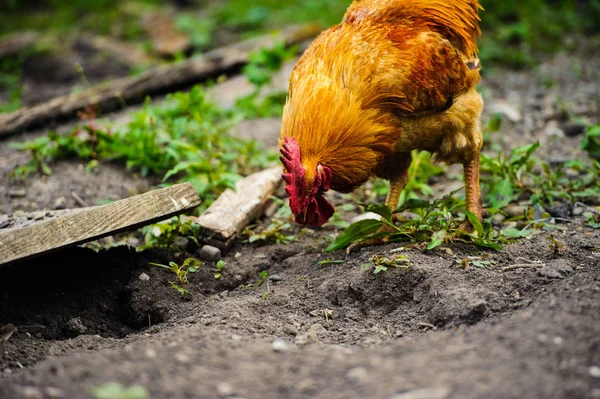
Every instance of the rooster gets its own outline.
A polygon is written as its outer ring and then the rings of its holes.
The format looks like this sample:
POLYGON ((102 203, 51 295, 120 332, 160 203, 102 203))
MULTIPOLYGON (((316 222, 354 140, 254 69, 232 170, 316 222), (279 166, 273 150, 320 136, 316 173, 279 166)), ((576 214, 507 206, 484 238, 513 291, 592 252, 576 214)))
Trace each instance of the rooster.
MULTIPOLYGON (((289 95, 285 105, 279 143, 289 204, 297 223, 321 227, 334 213, 334 208, 322 195, 330 189, 345 193, 353 191, 374 175, 391 181, 385 205, 397 209, 401 192, 406 184, 413 150, 429 151, 436 160, 450 164, 459 163, 463 164, 467 208, 481 220, 482 210, 479 182, 479 155, 482 144, 480 121, 484 101, 474 88, 480 80, 477 40, 481 34, 478 12, 481 7, 476 0, 359 0, 350 5, 341 23, 321 33, 300 58, 291 75, 289 95)), ((472 232, 472 227, 467 221, 465 228, 472 232)))

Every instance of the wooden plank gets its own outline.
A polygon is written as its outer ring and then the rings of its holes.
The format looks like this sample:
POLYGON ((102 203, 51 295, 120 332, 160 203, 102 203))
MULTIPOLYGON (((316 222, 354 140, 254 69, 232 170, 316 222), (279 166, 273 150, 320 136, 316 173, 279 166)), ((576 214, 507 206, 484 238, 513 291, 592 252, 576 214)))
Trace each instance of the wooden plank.
POLYGON ((281 182, 282 169, 277 167, 253 174, 239 181, 236 186, 236 191, 228 189, 222 193, 216 201, 200 216, 196 219, 196 223, 200 226, 202 235, 205 242, 223 249, 227 249, 235 237, 240 234, 247 225, 262 213, 270 195, 274 193, 281 182))
POLYGON ((189 182, 169 187, 155 190, 139 195, 104 205, 92 208, 29 226, 0 232, 0 266, 8 264, 18 260, 24 260, 60 249, 84 243, 168 218, 194 208, 201 202, 197 193, 189 182))
POLYGON ((37 105, 20 109, 10 113, 0 114, 0 139, 35 126, 49 120, 69 117, 88 106, 97 105, 104 110, 122 106, 125 102, 141 100, 147 95, 199 82, 216 76, 246 63, 250 53, 264 47, 271 47, 281 39, 288 45, 298 44, 318 34, 321 30, 317 24, 286 29, 279 33, 256 38, 211 51, 199 57, 190 58, 178 63, 158 66, 135 76, 119 78, 105 85, 96 86, 80 92, 58 97, 37 105))

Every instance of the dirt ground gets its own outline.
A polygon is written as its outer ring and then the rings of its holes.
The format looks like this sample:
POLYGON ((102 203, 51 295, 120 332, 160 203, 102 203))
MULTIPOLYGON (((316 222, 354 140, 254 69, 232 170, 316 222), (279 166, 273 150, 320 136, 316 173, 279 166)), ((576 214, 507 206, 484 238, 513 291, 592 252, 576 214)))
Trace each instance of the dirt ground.
MULTIPOLYGON (((385 399, 508 398, 600 398, 600 230, 587 229, 575 215, 566 230, 551 233, 564 246, 555 251, 545 233, 508 246, 498 253, 460 244, 424 253, 414 250, 401 252, 411 258, 412 267, 376 274, 360 270, 375 255, 392 255, 399 244, 365 248, 351 255, 322 253, 327 236, 340 232, 328 225, 287 245, 237 243, 224 257, 225 265, 221 279, 214 279, 215 264, 206 261, 190 279, 191 298, 184 299, 168 285, 170 274, 148 262, 181 261, 198 250, 189 245, 179 253, 169 254, 164 249, 139 252, 124 246, 98 252, 78 247, 0 270, 0 325, 11 322, 19 328, 0 348, 0 398, 93 398, 90 389, 113 381, 147 387, 151 398, 381 398, 385 399), (464 268, 457 262, 466 257, 484 254, 494 263, 486 268, 464 268), (502 271, 503 267, 535 260, 539 265, 502 271), (269 280, 257 286, 260 271, 268 271, 269 280), (318 264, 327 258, 345 263, 318 264)), ((505 113, 502 129, 490 138, 506 149, 539 139, 543 146, 540 155, 553 162, 579 157, 580 133, 564 112, 597 124, 600 113, 600 56, 592 53, 574 56, 558 55, 531 71, 496 71, 487 73, 482 86, 486 102, 485 121, 493 111, 505 113), (581 74, 572 72, 574 64, 582 66, 581 74)), ((0 184, 3 213, 52 209, 62 196, 68 208, 78 206, 70 192, 74 191, 90 205, 143 191, 155 184, 114 165, 103 164, 97 173, 87 173, 80 161, 53 164, 53 175, 43 179, 33 176, 20 183, 8 179, 9 170, 24 159, 1 143, 0 184)), ((443 180, 435 185, 436 193, 448 192, 451 188, 443 180)), ((266 121, 272 136, 278 134, 276 121, 266 121)), ((255 121, 247 131, 250 136, 262 127, 255 121)), ((37 131, 14 139, 39 135, 37 131)), ((235 92, 235 84, 223 89, 235 92)))

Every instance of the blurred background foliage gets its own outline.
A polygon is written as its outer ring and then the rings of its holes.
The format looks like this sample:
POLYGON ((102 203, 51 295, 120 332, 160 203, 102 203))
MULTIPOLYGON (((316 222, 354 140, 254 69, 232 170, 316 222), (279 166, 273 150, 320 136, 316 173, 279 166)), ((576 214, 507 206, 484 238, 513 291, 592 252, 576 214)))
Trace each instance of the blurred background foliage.
MULTIPOLYGON (((325 28, 339 21, 350 1, 346 0, 185 0, 162 1, 158 0, 121 1, 117 0, 5 0, 0 3, 0 35, 25 29, 46 30, 62 35, 85 31, 143 43, 146 39, 137 14, 144 10, 169 6, 177 9, 175 20, 177 28, 190 36, 196 51, 202 51, 220 43, 222 36, 234 36, 245 37, 292 24, 313 21, 320 22, 325 28)), ((596 44, 600 44, 600 0, 523 0, 516 2, 510 1, 480 0, 485 10, 481 15, 484 34, 481 45, 481 57, 488 67, 497 65, 524 67, 535 65, 542 55, 564 49, 573 50, 577 45, 576 37, 591 37, 596 44)))

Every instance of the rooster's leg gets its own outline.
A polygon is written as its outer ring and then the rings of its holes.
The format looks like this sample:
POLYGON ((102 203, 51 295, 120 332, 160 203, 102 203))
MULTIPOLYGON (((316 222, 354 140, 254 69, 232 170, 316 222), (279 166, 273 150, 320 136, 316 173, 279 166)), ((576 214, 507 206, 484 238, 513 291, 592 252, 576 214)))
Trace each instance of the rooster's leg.
MULTIPOLYGON (((464 172, 465 191, 466 199, 466 209, 471 212, 481 221, 483 211, 480 191, 479 172, 479 153, 477 152, 473 158, 463 164, 464 172)), ((472 233, 473 231, 473 227, 471 223, 467 221, 463 226, 466 231, 472 233)))
MULTIPOLYGON (((393 172, 388 178, 390 182, 390 187, 386 199, 385 204, 393 210, 398 208, 400 196, 408 181, 408 172, 412 159, 411 153, 404 154, 398 154, 396 158, 397 163, 394 165, 393 172)), ((404 221, 399 219, 398 214, 394 214, 394 220, 399 221, 404 221)))

